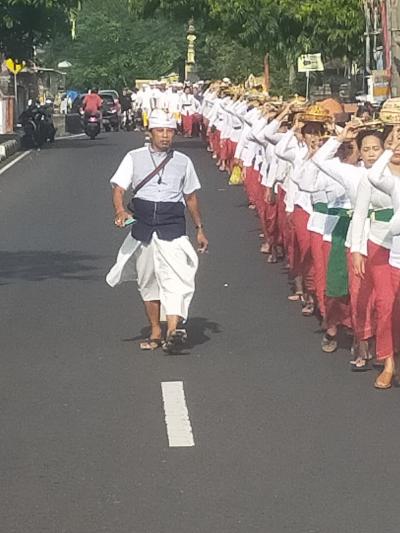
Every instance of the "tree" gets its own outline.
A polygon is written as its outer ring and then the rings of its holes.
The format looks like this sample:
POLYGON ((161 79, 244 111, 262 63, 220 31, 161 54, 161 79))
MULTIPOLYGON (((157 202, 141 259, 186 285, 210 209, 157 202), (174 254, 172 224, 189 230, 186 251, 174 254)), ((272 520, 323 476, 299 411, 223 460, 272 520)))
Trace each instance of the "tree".
POLYGON ((68 30, 76 12, 81 4, 79 0, 1 0, 0 7, 0 51, 19 59, 31 59, 33 55, 33 47, 44 44, 57 34, 68 30))
POLYGON ((73 41, 62 36, 54 40, 48 48, 44 59, 48 65, 56 65, 60 59, 68 59, 72 65, 68 78, 68 84, 80 89, 86 89, 91 86, 112 87, 120 88, 133 85, 134 80, 140 78, 150 79, 157 78, 179 68, 184 62, 186 50, 185 26, 180 22, 173 22, 165 18, 160 17, 153 19, 139 19, 136 13, 129 9, 127 0, 86 0, 77 22, 77 39, 73 41))
POLYGON ((187 17, 191 15, 206 19, 205 27, 217 30, 223 35, 228 36, 237 43, 256 52, 270 52, 273 61, 291 74, 292 79, 295 75, 294 68, 297 57, 303 53, 322 52, 326 59, 338 58, 350 61, 360 57, 362 53, 362 46, 364 17, 360 0, 286 0, 130 0, 144 16, 151 11, 157 9, 171 17, 187 17))

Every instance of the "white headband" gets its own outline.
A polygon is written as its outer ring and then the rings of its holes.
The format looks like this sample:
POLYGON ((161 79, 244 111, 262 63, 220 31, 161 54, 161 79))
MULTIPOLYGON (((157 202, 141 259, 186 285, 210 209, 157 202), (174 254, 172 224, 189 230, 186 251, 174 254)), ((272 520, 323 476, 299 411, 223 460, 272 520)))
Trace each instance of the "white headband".
POLYGON ((149 130, 156 128, 164 128, 177 129, 177 124, 175 118, 165 112, 161 110, 155 110, 150 114, 149 121, 149 130))

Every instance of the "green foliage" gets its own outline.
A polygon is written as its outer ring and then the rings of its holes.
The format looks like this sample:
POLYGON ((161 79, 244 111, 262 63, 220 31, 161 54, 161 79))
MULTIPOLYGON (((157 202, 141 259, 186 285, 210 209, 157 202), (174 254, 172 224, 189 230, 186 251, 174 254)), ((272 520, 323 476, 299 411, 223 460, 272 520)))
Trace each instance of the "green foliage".
POLYGON ((170 16, 187 17, 192 14, 205 21, 205 27, 211 27, 234 39, 244 46, 254 50, 260 48, 283 60, 297 57, 300 53, 322 52, 326 58, 357 58, 362 52, 362 44, 364 19, 361 0, 278 0, 129 0, 145 17, 148 12, 158 9, 170 16))
POLYGON ((201 20, 203 24, 207 22, 207 18, 210 12, 210 4, 209 0, 127 0, 130 8, 140 16, 149 17, 154 17, 155 13, 159 12, 174 19, 186 22, 192 17, 198 20, 201 20))
MULTIPOLYGON (((196 44, 197 66, 200 77, 212 79, 228 76, 237 81, 243 81, 251 72, 259 76, 263 69, 263 56, 268 50, 271 60, 272 89, 283 93, 295 90, 304 91, 304 76, 296 76, 296 58, 303 53, 322 52, 325 60, 338 58, 344 61, 356 60, 361 57, 364 19, 360 0, 246 0, 85 0, 77 25, 77 39, 73 43, 64 35, 58 35, 47 52, 47 61, 54 63, 66 59, 72 63, 70 82, 82 88, 92 85, 117 86, 129 85, 137 78, 157 78, 170 71, 182 71, 186 53, 185 31, 189 19, 193 16, 198 38, 196 44)), ((6 0, 10 3, 35 4, 35 9, 53 9, 59 2, 48 0, 6 0)), ((78 3, 73 0, 64 0, 63 13, 78 3)))
POLYGON ((63 37, 55 40, 48 48, 45 60, 48 65, 56 65, 58 61, 66 59, 73 64, 68 77, 68 85, 83 89, 93 86, 114 87, 132 86, 136 78, 153 79, 177 69, 184 63, 186 48, 185 28, 183 24, 159 17, 155 19, 139 19, 136 14, 129 9, 126 0, 109 0, 105 3, 98 0, 87 0, 84 4, 77 23, 77 37, 74 42, 63 37))
POLYGON ((200 76, 205 79, 221 79, 224 77, 229 77, 236 83, 240 83, 252 73, 259 73, 263 67, 263 54, 259 51, 253 51, 233 39, 218 33, 208 34, 204 42, 200 41, 197 56, 197 66, 200 76))
POLYGON ((332 59, 339 59, 346 62, 362 59, 363 51, 364 18, 361 0, 279 0, 130 0, 131 6, 145 16, 150 12, 158 10, 170 17, 188 17, 195 14, 196 27, 200 23, 211 39, 211 44, 205 48, 210 55, 208 67, 203 60, 202 65, 206 73, 226 72, 229 64, 233 78, 247 70, 240 65, 241 58, 251 66, 250 70, 256 72, 252 59, 259 61, 258 73, 262 72, 262 63, 260 59, 268 50, 271 60, 271 68, 272 88, 284 93, 288 92, 288 84, 291 91, 296 90, 304 91, 304 77, 296 75, 296 64, 298 56, 304 53, 312 53, 321 52, 325 61, 332 59), (235 50, 238 58, 238 63, 231 62, 231 50, 235 50), (219 45, 214 46, 215 40, 213 36, 217 31, 219 45))
POLYGON ((0 51, 19 59, 31 59, 34 45, 42 45, 61 32, 69 30, 70 14, 80 7, 80 0, 1 0, 0 5, 0 51))

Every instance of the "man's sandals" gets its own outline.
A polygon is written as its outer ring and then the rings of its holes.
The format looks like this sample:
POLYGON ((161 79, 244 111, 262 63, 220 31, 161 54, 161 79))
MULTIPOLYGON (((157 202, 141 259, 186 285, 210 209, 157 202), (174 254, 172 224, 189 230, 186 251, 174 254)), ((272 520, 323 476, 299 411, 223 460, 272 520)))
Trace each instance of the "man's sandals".
POLYGON ((178 329, 173 332, 169 334, 165 340, 159 339, 154 339, 150 338, 140 343, 140 350, 145 351, 154 351, 161 347, 165 353, 172 354, 176 354, 180 352, 185 344, 187 340, 187 335, 186 330, 182 329, 178 329))
POLYGON ((154 351, 159 348, 162 347, 164 341, 161 339, 152 339, 150 338, 140 343, 140 350, 145 351, 154 351))
POLYGON ((163 344, 162 347, 165 353, 170 354, 176 354, 180 353, 184 346, 187 340, 187 333, 185 329, 177 329, 169 334, 163 344))

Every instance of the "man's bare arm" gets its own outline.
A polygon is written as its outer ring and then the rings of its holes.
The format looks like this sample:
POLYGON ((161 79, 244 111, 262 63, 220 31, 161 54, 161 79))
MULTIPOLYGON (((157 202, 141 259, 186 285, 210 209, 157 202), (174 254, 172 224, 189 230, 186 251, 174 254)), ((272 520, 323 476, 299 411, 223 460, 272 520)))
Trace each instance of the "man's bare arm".
POLYGON ((119 227, 124 227, 125 221, 132 216, 126 211, 124 204, 124 196, 126 191, 122 187, 115 185, 112 190, 112 200, 115 212, 115 216, 114 220, 115 224, 119 227))
POLYGON ((205 253, 208 248, 208 240, 204 232, 198 199, 197 194, 194 192, 185 196, 186 205, 195 226, 197 231, 197 241, 199 246, 198 251, 201 253, 205 253))

